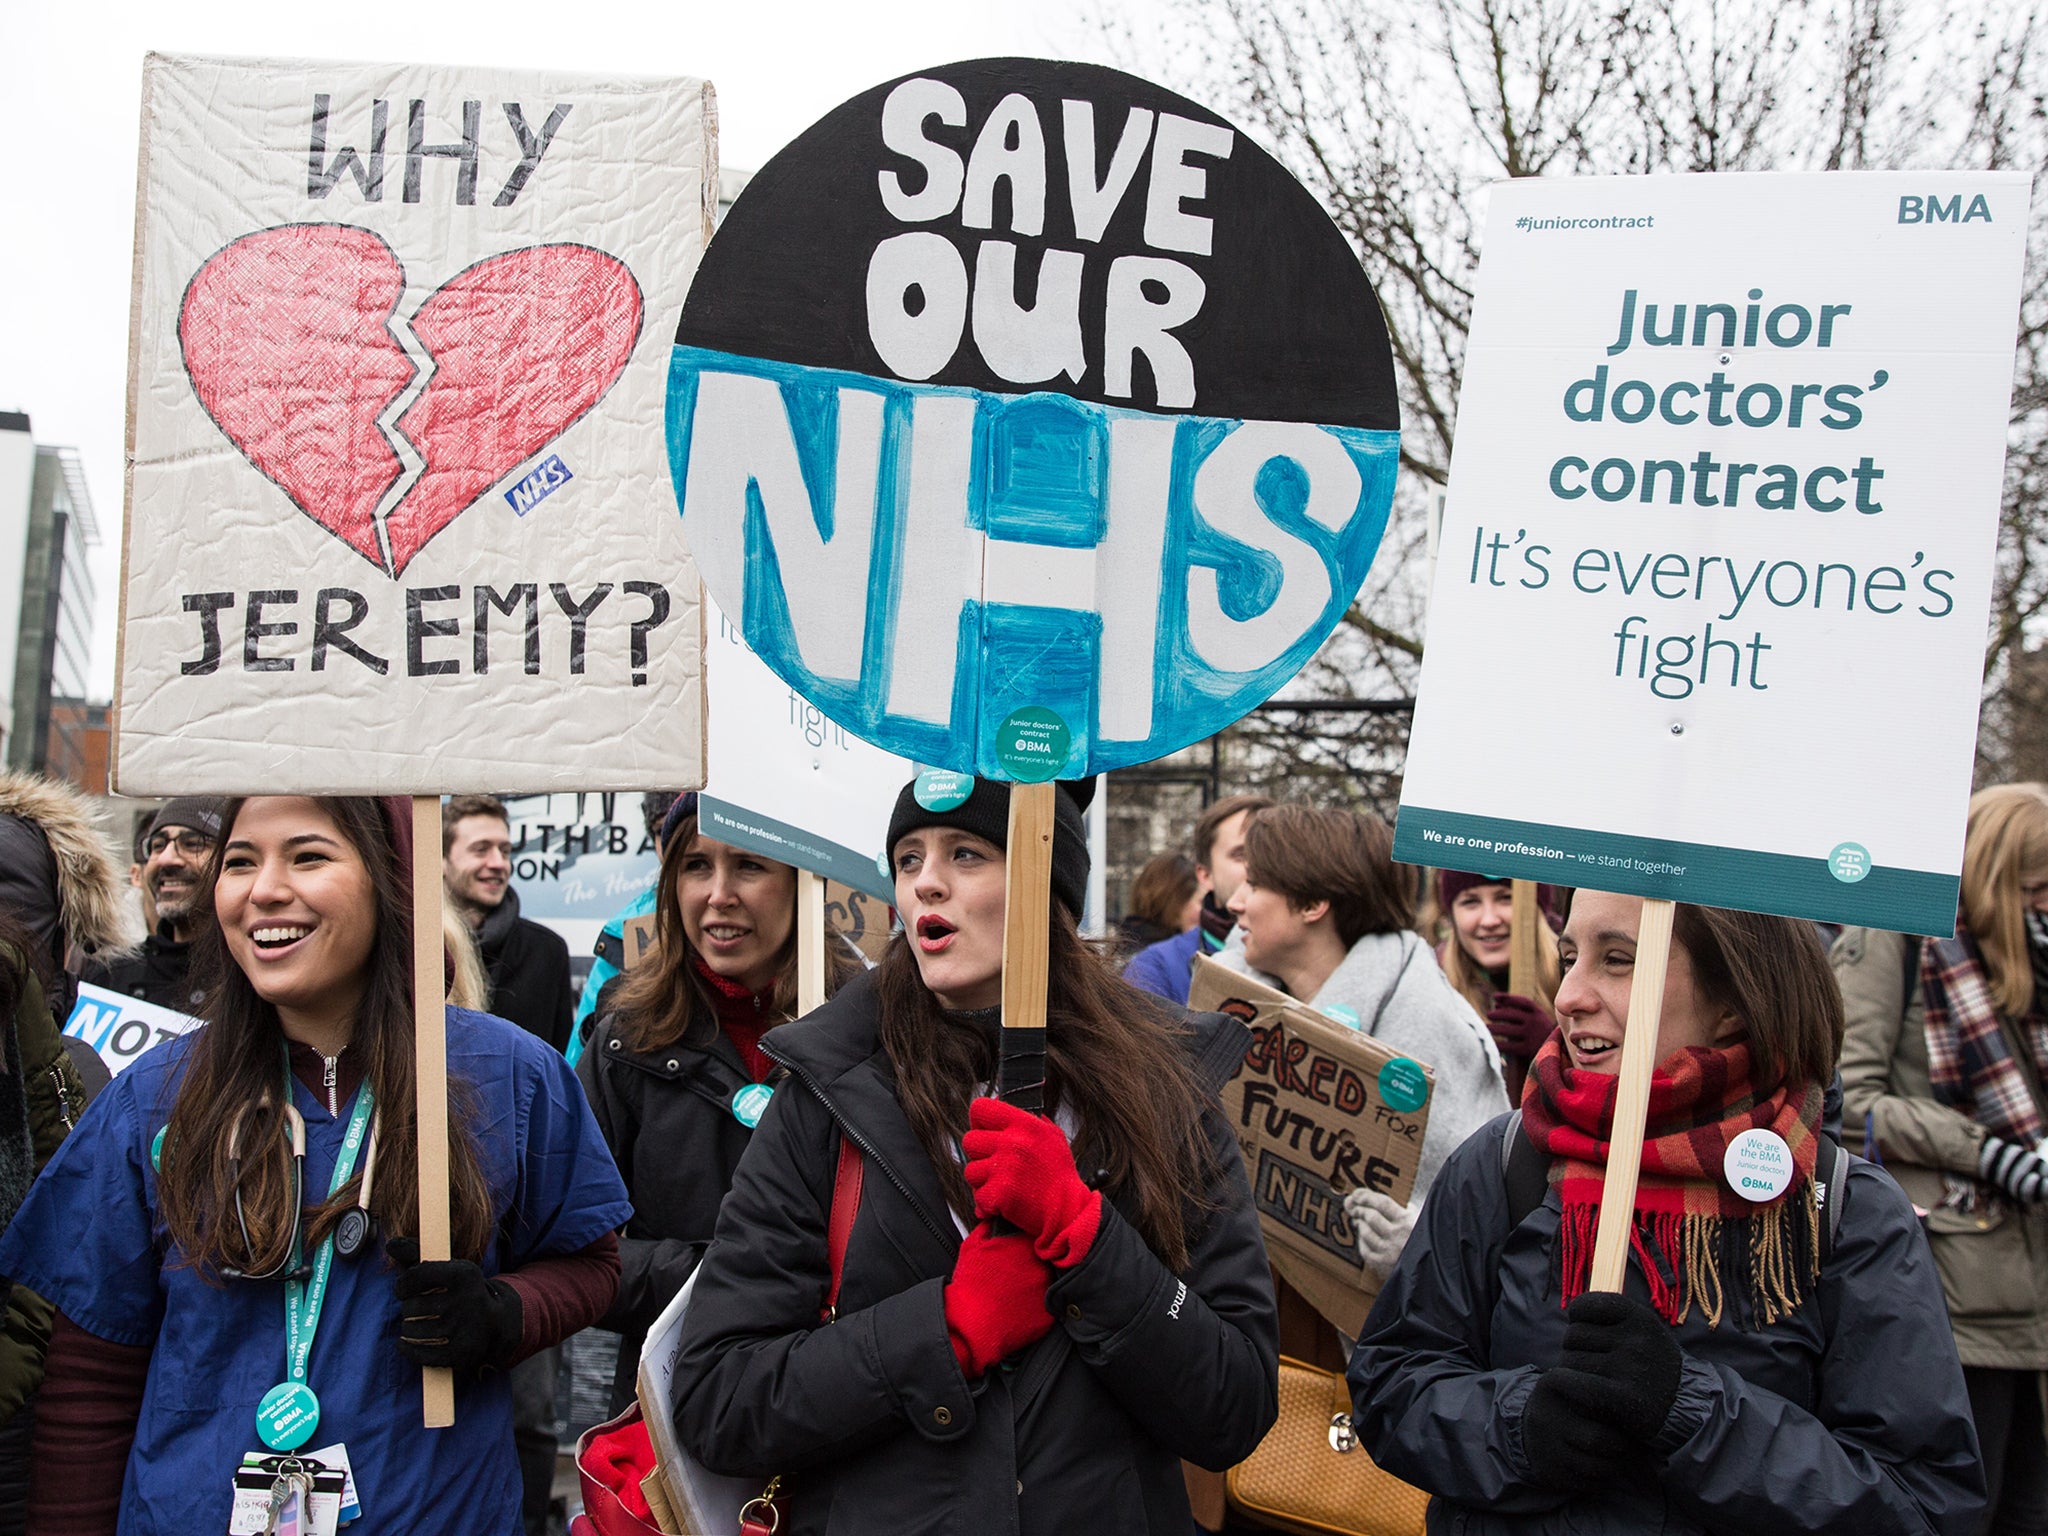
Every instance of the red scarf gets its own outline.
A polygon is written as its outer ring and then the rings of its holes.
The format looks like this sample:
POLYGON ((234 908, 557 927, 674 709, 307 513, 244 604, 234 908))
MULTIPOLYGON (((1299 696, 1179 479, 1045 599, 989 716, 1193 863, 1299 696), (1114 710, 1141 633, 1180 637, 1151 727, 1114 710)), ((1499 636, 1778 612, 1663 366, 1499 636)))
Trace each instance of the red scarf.
POLYGON ((738 982, 717 975, 699 956, 692 955, 692 964, 710 991, 719 1026, 735 1047, 754 1082, 764 1082, 776 1065, 760 1048, 759 1042, 768 1029, 787 1021, 773 1010, 773 985, 757 994, 738 982))
MULTIPOLYGON (((1819 1230, 1813 1183, 1823 1094, 1819 1086, 1787 1083, 1764 1095, 1752 1079, 1752 1057, 1747 1042, 1721 1049, 1691 1047, 1665 1058, 1652 1080, 1631 1244, 1658 1313, 1675 1326, 1696 1305, 1710 1327, 1718 1326, 1731 1301, 1749 1326, 1774 1323, 1797 1309, 1817 1279, 1819 1230), (1761 1128, 1783 1137, 1795 1163, 1795 1177, 1786 1191, 1768 1202, 1750 1202, 1727 1184, 1723 1169, 1728 1146, 1742 1132, 1761 1128)), ((1563 1210, 1558 1253, 1561 1299, 1567 1303, 1588 1288, 1619 1076, 1573 1068, 1560 1035, 1552 1038, 1532 1061, 1523 1100, 1523 1125, 1532 1142, 1551 1158, 1550 1182, 1559 1188, 1563 1210)))

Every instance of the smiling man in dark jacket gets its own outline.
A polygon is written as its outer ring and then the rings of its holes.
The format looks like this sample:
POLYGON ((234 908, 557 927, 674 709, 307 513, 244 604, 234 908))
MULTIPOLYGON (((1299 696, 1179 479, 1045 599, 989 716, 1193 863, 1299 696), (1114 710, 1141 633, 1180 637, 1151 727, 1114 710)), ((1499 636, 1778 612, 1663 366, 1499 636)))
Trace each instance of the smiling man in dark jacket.
POLYGON ((211 909, 200 892, 205 870, 219 835, 223 801, 209 797, 178 797, 167 802, 152 819, 136 850, 142 855, 140 880, 155 914, 155 926, 137 950, 87 963, 80 980, 186 1014, 195 1014, 204 998, 204 981, 190 976, 192 942, 203 925, 212 922, 211 909))
POLYGON ((444 813, 444 885, 451 901, 477 936, 479 952, 490 981, 489 1012, 514 1022, 560 1051, 566 1048, 573 1008, 567 943, 546 927, 521 917, 517 892, 510 884, 511 867, 509 818, 502 801, 493 796, 470 795, 451 798, 444 813))

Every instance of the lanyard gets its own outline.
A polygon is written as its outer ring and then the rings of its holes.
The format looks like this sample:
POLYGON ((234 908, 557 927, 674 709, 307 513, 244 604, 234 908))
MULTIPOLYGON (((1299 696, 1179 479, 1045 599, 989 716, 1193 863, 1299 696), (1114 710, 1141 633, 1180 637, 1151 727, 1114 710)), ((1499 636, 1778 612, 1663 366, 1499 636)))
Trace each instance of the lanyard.
MULTIPOLYGON (((307 1381, 309 1361, 331 1272, 335 1242, 331 1232, 322 1240, 315 1258, 310 1282, 288 1280, 285 1287, 288 1381, 302 1384, 307 1381)), ((332 1198, 350 1179, 361 1146, 374 1115, 372 1087, 366 1077, 361 1086, 331 1175, 328 1198, 332 1198)))

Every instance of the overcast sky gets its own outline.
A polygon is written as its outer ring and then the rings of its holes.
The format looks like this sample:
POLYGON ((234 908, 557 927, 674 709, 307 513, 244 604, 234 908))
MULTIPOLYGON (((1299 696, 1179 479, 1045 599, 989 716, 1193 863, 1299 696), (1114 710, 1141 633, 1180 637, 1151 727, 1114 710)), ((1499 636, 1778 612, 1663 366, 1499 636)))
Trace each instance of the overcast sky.
POLYGON ((484 7, 434 0, 403 6, 292 6, 269 0, 29 4, 0 0, 0 52, 10 63, 8 86, 0 95, 0 311, 0 408, 28 411, 37 443, 78 448, 102 533, 94 692, 107 697, 112 689, 122 487, 121 465, 141 59, 147 51, 459 63, 704 76, 718 89, 723 164, 753 170, 826 110, 868 86, 928 64, 1005 53, 1109 61, 1092 0, 745 0, 735 4, 578 0, 572 4, 501 0, 484 7))

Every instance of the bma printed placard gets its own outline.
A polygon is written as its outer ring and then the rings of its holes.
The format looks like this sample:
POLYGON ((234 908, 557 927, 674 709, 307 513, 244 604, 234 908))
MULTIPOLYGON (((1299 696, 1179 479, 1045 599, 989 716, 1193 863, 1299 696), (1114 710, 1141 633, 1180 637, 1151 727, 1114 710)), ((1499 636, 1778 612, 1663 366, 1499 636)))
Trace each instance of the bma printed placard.
POLYGON ((711 594, 773 671, 844 727, 906 759, 1008 779, 1074 777, 1160 756, 1228 724, 1291 678, 1342 617, 1374 557, 1392 500, 1399 417, 1387 334, 1357 258, 1306 189, 1215 113, 1142 80, 1094 66, 999 58, 948 65, 879 86, 837 108, 762 168, 719 229, 675 335, 667 431, 682 522, 711 594))
POLYGON ((1699 176, 1515 182, 1493 190, 1395 851, 1397 859, 1657 897, 1924 933, 1952 931, 1973 761, 2029 203, 2024 173, 1699 176))
MULTIPOLYGON (((893 879, 885 871, 885 834, 898 792, 914 774, 914 765, 859 738, 831 720, 760 662, 732 621, 706 601, 706 673, 709 716, 715 727, 709 742, 706 786, 700 799, 699 828, 707 836, 816 873, 888 904, 894 901, 893 879)), ((848 901, 839 903, 849 927, 866 919, 848 901)))
POLYGON ((675 519, 662 439, 668 336, 703 248, 716 184, 715 115, 706 83, 465 68, 151 56, 145 64, 129 422, 131 458, 114 773, 123 793, 648 789, 702 780, 701 589, 675 519))

